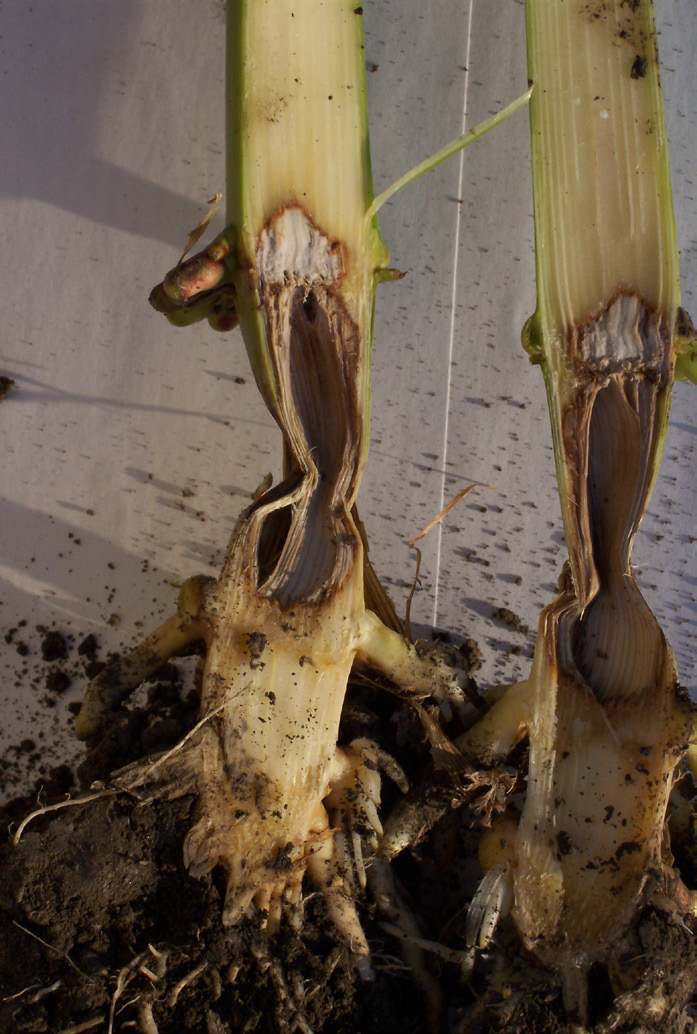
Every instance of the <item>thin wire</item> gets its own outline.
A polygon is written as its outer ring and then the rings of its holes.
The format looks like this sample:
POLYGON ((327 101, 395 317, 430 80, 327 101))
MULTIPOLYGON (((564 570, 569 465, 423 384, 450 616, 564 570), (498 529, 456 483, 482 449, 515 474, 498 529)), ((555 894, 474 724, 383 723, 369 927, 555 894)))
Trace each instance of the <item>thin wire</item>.
MULTIPOLYGON (((455 236, 451 306, 451 315, 445 399, 445 417, 443 441, 443 469, 439 510, 445 507, 447 468, 446 464, 449 435, 449 425, 452 372, 452 363, 454 350, 459 247, 463 205, 458 204, 455 225, 455 236)), ((461 131, 465 133, 467 118, 467 108, 473 15, 474 0, 470 0, 468 18, 467 39, 465 57, 465 74, 461 131)), ((441 566, 443 527, 442 522, 438 528, 438 536, 436 550, 436 565, 432 625, 437 628, 437 622, 441 566)), ((464 183, 464 152, 460 152, 457 197, 461 199, 464 183)))

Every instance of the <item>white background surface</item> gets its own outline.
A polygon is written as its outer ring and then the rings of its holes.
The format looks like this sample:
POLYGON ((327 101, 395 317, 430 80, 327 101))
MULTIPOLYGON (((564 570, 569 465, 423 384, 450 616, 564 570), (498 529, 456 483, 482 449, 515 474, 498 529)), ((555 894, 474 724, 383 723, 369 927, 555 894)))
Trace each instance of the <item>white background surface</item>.
MULTIPOLYGON (((224 189, 223 144, 224 6, 222 0, 7 0, 0 6, 0 109, 3 114, 0 202, 3 227, 0 368, 17 386, 0 408, 3 459, 0 510, 0 634, 2 716, 0 758, 14 772, 21 739, 31 737, 50 762, 76 752, 67 704, 80 698, 85 684, 78 678, 54 708, 46 706, 38 624, 73 635, 69 670, 82 636, 94 631, 103 652, 127 646, 173 609, 177 583, 196 571, 216 572, 236 516, 266 472, 279 470, 280 438, 258 397, 239 335, 218 336, 205 325, 176 331, 147 305, 148 291, 174 263, 210 195, 224 189)), ((542 377, 519 348, 519 333, 535 299, 527 118, 524 111, 476 145, 395 197, 381 212, 381 231, 406 279, 379 290, 376 317, 372 449, 358 504, 370 535, 372 558, 402 614, 414 563, 405 543, 468 481, 486 482, 496 490, 472 493, 423 544, 422 587, 414 602, 413 620, 476 638, 486 658, 480 681, 515 681, 528 671, 537 613, 552 596, 564 551, 542 377), (532 631, 526 636, 492 619, 493 608, 510 607, 532 631)), ((491 114, 526 89, 522 0, 374 0, 364 5, 375 192, 453 136, 491 114)), ((697 684, 693 648, 697 576, 694 388, 677 385, 661 477, 636 547, 639 580, 677 652, 682 680, 694 694, 697 684)), ((694 0, 661 0, 657 7, 685 307, 697 316, 696 93, 692 86, 697 57, 694 0)))

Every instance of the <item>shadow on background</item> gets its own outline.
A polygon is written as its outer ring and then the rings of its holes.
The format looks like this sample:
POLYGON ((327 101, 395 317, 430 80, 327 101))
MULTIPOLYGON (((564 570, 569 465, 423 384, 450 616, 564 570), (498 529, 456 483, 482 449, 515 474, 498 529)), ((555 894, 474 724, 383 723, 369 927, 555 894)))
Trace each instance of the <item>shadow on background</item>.
MULTIPOLYGON (((55 611, 57 618, 91 621, 107 620, 111 611, 118 610, 121 599, 135 608, 138 595, 152 603, 153 589, 175 579, 175 571, 151 568, 138 553, 128 551, 64 518, 28 508, 7 500, 0 500, 0 526, 4 530, 0 542, 0 597, 3 601, 0 624, 4 630, 23 619, 31 621, 36 609, 55 611)), ((162 588, 159 592, 163 606, 175 606, 176 593, 162 588)), ((138 619, 147 619, 148 614, 129 615, 138 619)))
MULTIPOLYGON (((35 4, 13 2, 2 6, 2 17, 7 69, 0 86, 0 102, 3 112, 3 158, 0 167, 0 198, 32 197, 101 224, 178 246, 182 228, 198 222, 200 205, 98 155, 101 143, 98 130, 102 98, 116 89, 119 81, 118 59, 126 48, 143 45, 139 25, 142 14, 134 0, 44 0, 35 4), (50 47, 33 48, 37 38, 50 40, 50 47)), ((157 119, 158 98, 152 98, 153 120, 157 119)), ((147 135, 151 128, 143 125, 137 129, 147 135)))

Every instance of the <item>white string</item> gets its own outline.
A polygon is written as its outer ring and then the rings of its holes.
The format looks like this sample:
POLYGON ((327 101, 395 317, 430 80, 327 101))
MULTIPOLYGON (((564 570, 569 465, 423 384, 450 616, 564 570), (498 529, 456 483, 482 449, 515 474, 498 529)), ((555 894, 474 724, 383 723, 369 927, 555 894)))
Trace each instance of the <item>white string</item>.
MULTIPOLYGON (((444 509, 446 496, 447 455, 449 436, 449 417, 452 375, 452 363, 454 351, 459 247, 463 205, 458 203, 456 213, 450 327, 445 399, 445 416, 442 455, 442 474, 441 493, 439 510, 444 509)), ((465 133, 466 127, 472 28, 474 0, 469 1, 467 36, 465 52, 465 73, 461 133, 465 133)), ((438 528, 438 535, 436 549, 436 570, 435 574, 432 625, 437 628, 437 624, 442 548, 443 526, 441 522, 438 528)), ((464 178, 464 168, 465 154, 461 151, 459 159, 459 168, 457 194, 458 199, 462 198, 464 178)))

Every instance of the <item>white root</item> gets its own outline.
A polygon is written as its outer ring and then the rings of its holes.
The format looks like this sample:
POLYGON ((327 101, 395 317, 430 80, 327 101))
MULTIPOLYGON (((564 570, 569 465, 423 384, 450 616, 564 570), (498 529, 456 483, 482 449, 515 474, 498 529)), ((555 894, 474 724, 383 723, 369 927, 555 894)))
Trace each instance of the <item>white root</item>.
POLYGON ((174 1007, 180 995, 184 989, 196 981, 206 969, 209 963, 202 962, 183 977, 177 983, 172 989, 168 996, 167 1003, 170 1008, 174 1007))
POLYGON ((81 1022, 68 1028, 63 1028, 56 1034, 83 1034, 94 1029, 104 1022, 105 1017, 101 1014, 81 1022))
MULTIPOLYGON (((107 1034, 113 1034, 117 1002, 120 1000, 126 988, 140 972, 156 982, 166 973, 166 953, 160 952, 149 944, 147 949, 134 958, 118 972, 115 988, 111 999, 107 1025, 107 1034), (144 963, 153 961, 155 972, 149 969, 144 963)), ((143 1034, 156 1034, 156 1027, 149 1030, 144 1028, 143 1034)), ((139 1020, 143 1014, 147 1023, 148 1015, 140 1010, 139 1020)), ((155 1023, 153 1015, 151 1023, 155 1023)))
POLYGON ((33 1004, 58 991, 63 984, 63 981, 59 979, 50 985, 46 986, 39 984, 33 984, 12 995, 3 998, 2 1002, 9 1002, 20 998, 27 994, 34 992, 27 1001, 27 1004, 33 1004))
POLYGON ((159 1029, 154 1017, 152 1002, 144 1001, 140 1003, 138 1010, 138 1018, 139 1034, 159 1034, 159 1029))
POLYGON ((369 980, 374 976, 370 962, 370 950, 357 914, 353 898, 340 871, 334 839, 329 837, 323 845, 308 858, 307 865, 308 872, 314 883, 322 889, 331 919, 347 940, 354 963, 362 979, 369 980))
POLYGON ((17 847, 28 825, 37 818, 66 808, 85 804, 108 796, 112 796, 120 792, 118 789, 105 789, 75 797, 68 797, 66 800, 38 808, 27 815, 21 822, 13 836, 13 845, 17 847))

